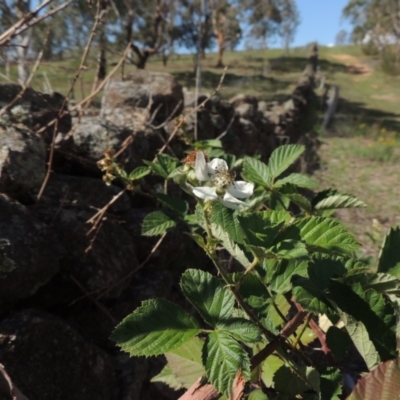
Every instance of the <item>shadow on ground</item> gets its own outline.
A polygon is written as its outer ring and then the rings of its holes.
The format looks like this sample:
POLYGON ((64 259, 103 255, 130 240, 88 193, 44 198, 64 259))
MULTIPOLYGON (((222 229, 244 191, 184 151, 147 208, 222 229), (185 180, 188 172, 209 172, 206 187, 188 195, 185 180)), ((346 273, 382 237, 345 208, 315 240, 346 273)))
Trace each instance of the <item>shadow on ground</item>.
MULTIPOLYGON (((305 66, 307 65, 308 59, 307 57, 285 57, 280 57, 269 59, 270 67, 273 71, 278 72, 289 73, 296 72, 304 70, 305 66)), ((319 59, 318 62, 319 67, 325 72, 334 73, 340 72, 354 74, 358 74, 357 70, 353 72, 347 68, 348 67, 340 63, 333 62, 323 59, 319 59)))
MULTIPOLYGON (((340 98, 336 115, 330 129, 334 131, 345 123, 354 126, 357 124, 365 124, 369 126, 375 126, 377 128, 384 128, 388 131, 392 131, 396 132, 396 136, 400 139, 400 113, 395 113, 367 107, 365 103, 361 102, 354 102, 341 98, 340 98)), ((347 133, 351 136, 351 131, 347 133)))
MULTIPOLYGON (((224 81, 224 86, 231 88, 244 88, 248 89, 252 88, 258 91, 263 91, 274 92, 287 89, 287 87, 294 82, 280 80, 270 77, 266 77, 262 75, 241 75, 227 72, 225 76, 224 81)), ((221 79, 222 73, 221 69, 216 69, 216 71, 204 70, 202 73, 202 86, 208 89, 215 89, 218 85, 221 79)), ((192 72, 182 71, 172 73, 179 83, 186 87, 194 87, 196 79, 194 74, 192 72)))

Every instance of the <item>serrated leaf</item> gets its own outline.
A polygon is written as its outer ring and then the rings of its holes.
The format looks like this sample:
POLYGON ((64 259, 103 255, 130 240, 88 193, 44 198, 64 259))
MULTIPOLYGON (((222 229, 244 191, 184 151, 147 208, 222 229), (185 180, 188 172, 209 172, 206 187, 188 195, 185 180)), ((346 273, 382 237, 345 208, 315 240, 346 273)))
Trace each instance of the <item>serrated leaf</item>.
MULTIPOLYGON (((365 336, 363 329, 366 330, 369 340, 373 345, 374 351, 372 354, 378 353, 379 359, 384 361, 394 357, 396 352, 395 320, 391 306, 387 303, 382 295, 371 289, 365 291, 359 283, 349 286, 337 280, 331 280, 329 288, 331 297, 340 310, 340 313, 346 313, 348 321, 356 321, 352 324, 365 336), (362 322, 362 328, 355 325, 356 322, 362 322)), ((373 355, 373 363, 378 359, 373 355)), ((368 366, 372 365, 371 362, 368 366)))
POLYGON ((296 275, 292 276, 292 283, 295 287, 293 289, 293 294, 297 302, 301 304, 304 309, 310 312, 319 313, 323 314, 328 312, 329 302, 324 293, 314 282, 309 279, 296 275))
POLYGON ((180 346, 201 332, 198 323, 192 316, 182 309, 169 301, 159 299, 145 300, 134 312, 126 317, 115 329, 111 337, 122 350, 127 352, 132 356, 149 356, 162 354, 180 346))
POLYGON ((379 354, 369 336, 367 329, 363 323, 357 320, 350 315, 344 313, 340 313, 342 319, 345 325, 346 329, 350 336, 355 346, 360 354, 364 360, 369 370, 375 368, 381 361, 379 354))
POLYGON ((203 360, 208 378, 211 383, 218 391, 230 395, 232 385, 238 371, 241 371, 246 381, 250 379, 250 361, 247 353, 243 347, 238 342, 225 332, 213 332, 208 335, 204 349, 203 356, 203 360))
POLYGON ((346 274, 347 271, 343 264, 342 260, 336 260, 326 257, 314 258, 310 264, 309 262, 308 272, 308 276, 311 281, 315 284, 322 290, 324 290, 328 288, 331 279, 340 277, 346 274))
POLYGON ((260 161, 250 157, 246 157, 243 162, 243 170, 242 175, 245 180, 251 182, 258 184, 264 187, 269 187, 272 182, 272 176, 268 173, 268 169, 267 165, 260 161))
POLYGON ((260 318, 265 317, 267 312, 267 307, 269 303, 271 298, 269 293, 263 282, 262 282, 260 277, 255 274, 248 274, 243 277, 243 274, 232 274, 232 279, 235 284, 241 279, 241 283, 239 288, 239 292, 241 296, 246 303, 256 315, 260 318))
POLYGON ((341 361, 344 357, 346 353, 348 347, 350 343, 349 336, 339 328, 335 326, 330 326, 326 334, 326 340, 328 348, 330 349, 334 356, 337 361, 341 361))
POLYGON ((267 173, 274 179, 278 177, 287 169, 301 156, 305 149, 305 147, 301 145, 290 144, 289 145, 280 146, 274 150, 269 159, 267 173))
POLYGON ((282 211, 268 210, 269 211, 264 211, 260 214, 262 214, 262 218, 263 220, 267 220, 273 225, 278 225, 283 224, 290 221, 292 217, 290 213, 286 211, 282 211))
POLYGON ((144 218, 142 226, 142 236, 155 236, 160 235, 166 232, 167 230, 176 226, 176 222, 168 216, 162 211, 156 211, 149 214, 144 218))
POLYGON ((322 199, 314 204, 314 210, 331 210, 345 208, 365 208, 366 204, 362 201, 358 199, 354 196, 346 194, 335 193, 328 196, 322 199))
POLYGON ((305 244, 300 241, 291 239, 287 239, 277 243, 277 244, 267 250, 269 251, 279 258, 286 259, 303 259, 308 258, 308 251, 305 244))
POLYGON ((231 318, 228 320, 219 322, 215 328, 220 332, 225 332, 233 337, 237 340, 247 343, 253 343, 257 342, 261 340, 261 333, 258 327, 252 322, 248 320, 240 318, 231 318))
POLYGON ((131 180, 138 180, 149 174, 150 174, 151 171, 150 168, 144 166, 140 166, 136 168, 129 174, 128 178, 131 180))
POLYGON ((166 353, 165 356, 168 363, 161 373, 151 379, 151 382, 162 382, 175 389, 188 388, 201 376, 205 374, 205 370, 202 364, 201 356, 204 343, 200 338, 195 337, 176 349, 166 353))
POLYGON ((381 248, 379 256, 378 268, 378 272, 386 272, 400 278, 400 227, 395 228, 391 228, 388 234, 386 235, 381 248))
POLYGON ((340 370, 332 367, 328 367, 321 370, 319 370, 320 374, 320 380, 321 400, 340 400, 339 396, 342 392, 342 380, 343 378, 340 370))
POLYGON ((287 292, 292 289, 292 284, 291 280, 294 274, 304 277, 308 276, 307 275, 308 265, 308 261, 290 260, 282 260, 279 264, 275 271, 271 280, 271 288, 274 292, 283 294, 287 292))
POLYGON ((333 219, 321 217, 310 217, 298 218, 283 234, 281 239, 293 239, 298 232, 301 238, 309 245, 335 253, 342 254, 352 254, 359 247, 359 243, 355 240, 353 236, 347 232, 339 222, 333 219))
POLYGON ((319 376, 318 372, 314 369, 310 367, 305 367, 297 366, 296 371, 286 366, 282 366, 275 374, 273 379, 275 388, 280 394, 284 394, 289 396, 293 396, 300 395, 304 392, 311 389, 319 392, 319 387, 320 383, 319 376))
POLYGON ((399 398, 400 388, 400 358, 397 359, 391 360, 381 364, 371 372, 360 379, 353 391, 347 399, 348 400, 368 400, 385 399, 390 400, 399 398))
POLYGON ((307 213, 311 214, 312 210, 312 207, 310 202, 307 198, 302 195, 298 193, 293 193, 289 194, 284 194, 284 197, 288 198, 288 199, 299 207, 307 213))
POLYGON ((304 188, 313 189, 317 186, 316 182, 311 179, 307 176, 302 174, 296 173, 292 173, 286 177, 276 181, 273 186, 277 189, 285 185, 286 184, 292 184, 298 187, 304 188))
POLYGON ((240 248, 237 244, 233 242, 233 241, 229 235, 226 231, 224 231, 222 227, 212 223, 211 228, 213 236, 221 241, 225 249, 246 269, 251 265, 251 264, 244 252, 240 248))
POLYGON ((231 210, 219 203, 217 203, 213 206, 211 218, 211 222, 216 224, 220 226, 227 233, 234 242, 239 243, 244 243, 244 233, 237 219, 236 218, 233 210, 231 210))
MULTIPOLYGON (((355 277, 357 282, 361 284, 365 290, 368 289, 373 289, 378 292, 389 295, 394 295, 400 297, 400 279, 388 273, 372 273, 368 271, 361 273, 355 277)), ((354 280, 354 275, 350 277, 354 280)))
POLYGON ((160 382, 165 384, 171 388, 175 390, 178 390, 183 388, 182 384, 179 382, 172 368, 167 364, 161 371, 160 373, 153 377, 150 381, 151 382, 160 382))
POLYGON ((162 203, 164 205, 182 217, 185 216, 188 210, 188 204, 185 200, 174 197, 169 196, 162 193, 158 193, 157 197, 162 203))
POLYGON ((246 244, 253 246, 267 248, 271 246, 276 236, 282 227, 283 223, 277 224, 272 223, 269 219, 264 219, 264 214, 260 212, 255 212, 244 215, 238 215, 237 218, 243 231, 245 236, 246 244))
POLYGON ((180 163, 180 160, 163 153, 156 156, 157 160, 156 162, 144 161, 157 175, 159 175, 165 179, 168 179, 170 174, 177 168, 180 163))
POLYGON ((181 281, 181 287, 185 296, 193 305, 207 323, 214 327, 221 321, 226 320, 231 316, 235 302, 233 293, 228 289, 224 285, 219 279, 206 272, 189 268, 182 276, 181 281))

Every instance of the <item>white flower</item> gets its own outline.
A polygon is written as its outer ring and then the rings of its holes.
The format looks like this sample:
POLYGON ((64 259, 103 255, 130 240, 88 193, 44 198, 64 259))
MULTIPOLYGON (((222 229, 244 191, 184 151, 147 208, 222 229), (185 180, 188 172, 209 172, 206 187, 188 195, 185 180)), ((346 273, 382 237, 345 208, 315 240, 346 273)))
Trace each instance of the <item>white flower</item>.
POLYGON ((201 182, 205 182, 205 186, 192 187, 193 194, 198 197, 204 200, 214 201, 218 200, 225 206, 236 210, 242 206, 248 207, 248 204, 238 199, 243 199, 249 197, 253 194, 254 184, 243 181, 235 181, 235 172, 229 171, 227 163, 224 160, 216 158, 207 164, 203 152, 199 151, 196 155, 195 170, 196 178, 201 182))

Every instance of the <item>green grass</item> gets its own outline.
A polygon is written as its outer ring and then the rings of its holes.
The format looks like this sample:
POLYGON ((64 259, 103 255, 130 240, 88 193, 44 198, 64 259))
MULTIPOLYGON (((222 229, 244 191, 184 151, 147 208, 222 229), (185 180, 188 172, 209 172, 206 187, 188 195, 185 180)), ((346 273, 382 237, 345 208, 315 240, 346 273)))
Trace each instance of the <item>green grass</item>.
MULTIPOLYGON (((322 139, 324 143, 320 150, 322 168, 315 174, 322 188, 333 187, 340 191, 354 194, 369 204, 367 209, 339 211, 337 215, 364 246, 363 255, 376 257, 378 252, 377 242, 391 225, 400 225, 400 144, 400 77, 391 77, 383 73, 376 58, 364 55, 359 46, 341 46, 332 48, 319 47, 320 75, 326 78, 327 83, 338 85, 340 89, 339 107, 333 124, 322 139)), ((223 86, 222 94, 226 99, 240 93, 251 94, 262 100, 280 99, 287 97, 291 93, 307 62, 308 49, 293 49, 287 57, 282 50, 274 49, 262 51, 226 52, 224 62, 228 67, 223 86)), ((79 58, 75 57, 60 61, 42 64, 33 80, 32 85, 36 90, 43 90, 44 74, 46 74, 54 90, 65 94, 80 63, 79 58)), ((162 59, 156 56, 151 58, 146 68, 150 71, 159 71, 172 73, 182 85, 191 90, 195 88, 194 60, 192 55, 176 55, 171 57, 167 67, 163 66, 162 59)), ((216 54, 208 54, 202 65, 202 92, 211 93, 219 83, 223 70, 214 67, 216 63, 216 54)), ((76 84, 73 95, 77 101, 90 94, 95 75, 96 61, 94 54, 88 60, 83 71, 76 84)), ((16 70, 11 68, 11 79, 16 80, 16 70)), ((134 66, 127 65, 126 72, 136 71, 134 66)), ((114 64, 117 60, 116 55, 109 62, 114 64)), ((0 67, 0 73, 5 74, 4 68, 0 67)), ((120 78, 120 71, 115 76, 120 78)), ((0 82, 5 80, 0 76, 0 82)), ((100 94, 96 99, 98 104, 100 94)))

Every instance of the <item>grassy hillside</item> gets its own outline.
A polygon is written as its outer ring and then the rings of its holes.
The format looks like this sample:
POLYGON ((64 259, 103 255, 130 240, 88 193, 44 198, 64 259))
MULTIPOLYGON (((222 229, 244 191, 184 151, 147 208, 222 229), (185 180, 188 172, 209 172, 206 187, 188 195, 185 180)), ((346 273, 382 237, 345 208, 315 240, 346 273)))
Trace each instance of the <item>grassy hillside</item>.
MULTIPOLYGON (((359 48, 351 46, 344 47, 320 48, 320 77, 325 77, 328 84, 337 84, 340 88, 340 98, 339 109, 334 122, 328 132, 321 132, 319 122, 313 129, 320 134, 322 145, 320 151, 322 168, 314 174, 322 188, 331 187, 356 195, 368 204, 368 208, 364 210, 342 211, 337 214, 364 245, 363 256, 376 256, 382 235, 391 225, 400 224, 400 77, 391 77, 383 74, 376 59, 363 55, 359 48)), ((223 61, 229 66, 224 82, 222 95, 228 98, 239 93, 253 94, 261 100, 269 100, 284 97, 292 91, 307 61, 307 49, 294 49, 287 58, 281 50, 227 52, 223 61)), ((32 82, 34 88, 41 90, 47 78, 53 89, 65 94, 80 62, 78 58, 42 64, 32 82)), ((160 58, 154 57, 150 59, 147 70, 171 72, 187 89, 193 89, 195 85, 193 56, 187 55, 175 55, 169 61, 168 66, 164 67, 160 58)), ((211 92, 219 82, 223 70, 212 67, 216 64, 216 54, 209 54, 203 62, 202 92, 211 92)), ((87 63, 86 68, 77 82, 74 92, 75 99, 79 100, 89 94, 93 84, 96 63, 93 56, 87 63)), ((11 80, 15 78, 15 69, 11 70, 11 80)), ((126 71, 134 70, 134 66, 127 66, 126 71)), ((5 70, 0 68, 0 73, 5 74, 5 70)), ((0 75, 0 82, 6 80, 0 75)))

